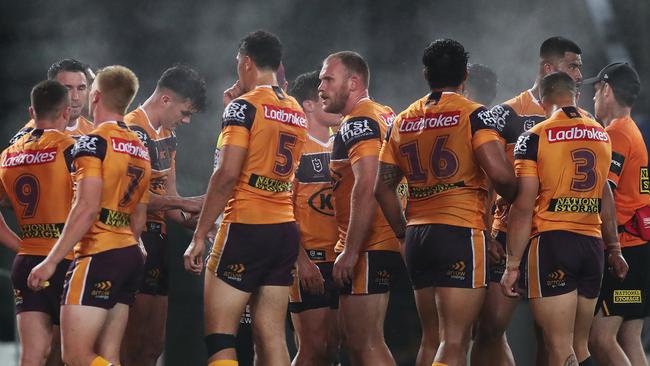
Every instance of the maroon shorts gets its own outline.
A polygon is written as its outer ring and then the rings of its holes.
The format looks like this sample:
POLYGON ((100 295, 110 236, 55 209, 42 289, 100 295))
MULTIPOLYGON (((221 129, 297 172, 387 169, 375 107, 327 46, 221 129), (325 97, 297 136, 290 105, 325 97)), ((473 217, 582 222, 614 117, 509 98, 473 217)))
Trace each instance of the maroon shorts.
POLYGON ((60 262, 53 275, 49 280, 50 285, 39 291, 32 291, 27 285, 27 279, 32 269, 44 260, 45 256, 23 255, 16 255, 13 262, 11 277, 14 291, 14 297, 16 309, 16 313, 31 311, 41 312, 49 314, 54 324, 59 324, 60 306, 61 296, 66 273, 70 265, 71 261, 65 259, 60 262))
POLYGON ((294 283, 292 271, 297 258, 299 247, 299 231, 295 222, 274 224, 255 224, 225 223, 221 224, 208 260, 207 269, 228 284, 239 290, 252 293, 260 286, 290 286, 294 283))
POLYGON ((144 260, 142 252, 136 244, 128 247, 110 250, 87 256, 79 257, 74 260, 71 268, 66 277, 62 301, 62 305, 83 305, 111 309, 117 303, 132 305, 136 294, 140 285, 144 267, 144 260))
POLYGON ((360 253, 356 264, 353 270, 353 277, 351 282, 340 290, 340 295, 357 295, 380 294, 389 292, 394 282, 394 277, 404 271, 404 263, 399 252, 384 250, 368 250, 360 253))
MULTIPOLYGON (((489 269, 490 268, 489 274, 489 278, 490 282, 500 283, 506 266, 506 260, 504 256, 497 264, 490 261, 489 269)), ((497 245, 500 245, 503 249, 506 253, 506 240, 507 236, 506 232, 498 231, 498 232, 495 238, 497 245)))
POLYGON ((169 280, 169 270, 167 250, 168 250, 167 235, 162 232, 160 223, 154 222, 147 222, 147 230, 141 233, 141 238, 147 253, 144 272, 140 286, 139 293, 151 295, 164 296, 168 296, 169 280))
POLYGON ((295 277, 290 296, 289 311, 292 313, 299 313, 308 310, 322 308, 338 309, 339 301, 339 290, 333 282, 332 271, 334 262, 320 262, 315 264, 317 265, 324 280, 324 294, 313 294, 305 291, 300 280, 300 274, 298 271, 295 277))
POLYGON ((587 298, 597 298, 600 290, 604 264, 604 256, 602 239, 566 231, 547 231, 539 234, 530 241, 523 265, 528 293, 528 298, 536 298, 562 295, 577 290, 578 294, 587 298))
POLYGON ((486 239, 483 230, 440 224, 408 226, 405 239, 405 253, 406 265, 414 290, 430 287, 481 288, 487 286, 487 275, 488 267, 486 239))

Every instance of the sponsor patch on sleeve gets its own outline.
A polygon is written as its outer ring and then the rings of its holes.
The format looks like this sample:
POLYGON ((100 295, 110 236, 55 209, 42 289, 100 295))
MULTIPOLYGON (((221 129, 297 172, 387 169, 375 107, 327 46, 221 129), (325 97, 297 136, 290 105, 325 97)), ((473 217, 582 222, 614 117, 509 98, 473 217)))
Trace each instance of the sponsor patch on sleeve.
POLYGON ((503 135, 503 131, 505 127, 505 118, 495 113, 491 110, 486 109, 485 107, 481 106, 474 111, 470 115, 470 122, 472 130, 472 134, 479 130, 484 129, 490 129, 495 130, 501 135, 503 135))
POLYGON ((89 156, 98 158, 103 161, 106 154, 107 144, 106 140, 100 136, 96 135, 86 135, 80 137, 76 142, 72 150, 72 154, 73 158, 76 158, 84 156, 89 156))
POLYGON ((612 151, 612 158, 610 166, 610 172, 620 177, 625 159, 625 156, 621 154, 614 151, 612 151))
POLYGON ((347 121, 343 124, 339 133, 343 142, 348 150, 349 149, 356 144, 362 141, 376 138, 381 139, 381 131, 378 122, 368 117, 356 117, 347 121))
POLYGON ((256 115, 256 107, 247 101, 242 99, 235 99, 226 108, 223 114, 222 121, 222 127, 231 126, 239 126, 251 129, 256 115))
POLYGON ((516 160, 530 160, 537 161, 538 146, 539 138, 537 134, 528 131, 520 135, 514 148, 514 156, 516 160))

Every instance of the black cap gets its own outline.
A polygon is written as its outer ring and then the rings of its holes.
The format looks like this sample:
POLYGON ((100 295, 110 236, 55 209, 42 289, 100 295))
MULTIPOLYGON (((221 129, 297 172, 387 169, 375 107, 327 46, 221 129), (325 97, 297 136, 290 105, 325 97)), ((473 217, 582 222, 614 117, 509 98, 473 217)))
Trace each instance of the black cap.
POLYGON ((598 82, 607 82, 615 91, 620 90, 636 96, 640 91, 640 80, 636 71, 626 62, 616 62, 610 64, 605 67, 594 77, 583 80, 581 84, 592 84, 598 82))

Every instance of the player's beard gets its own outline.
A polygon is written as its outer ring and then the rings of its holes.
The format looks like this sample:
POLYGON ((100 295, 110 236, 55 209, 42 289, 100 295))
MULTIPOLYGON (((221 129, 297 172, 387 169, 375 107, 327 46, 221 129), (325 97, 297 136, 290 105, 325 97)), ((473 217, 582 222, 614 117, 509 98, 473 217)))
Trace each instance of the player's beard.
POLYGON ((328 106, 324 106, 323 109, 325 112, 339 114, 343 111, 348 100, 350 94, 349 90, 346 89, 346 85, 344 83, 338 91, 334 96, 330 96, 330 102, 328 106))

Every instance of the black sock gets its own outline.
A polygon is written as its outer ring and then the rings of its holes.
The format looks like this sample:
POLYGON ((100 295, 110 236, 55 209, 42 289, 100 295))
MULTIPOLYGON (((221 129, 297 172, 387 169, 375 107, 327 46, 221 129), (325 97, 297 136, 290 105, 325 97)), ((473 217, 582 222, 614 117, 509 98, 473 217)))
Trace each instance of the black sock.
POLYGON ((579 366, 596 366, 596 364, 594 360, 593 360, 591 356, 590 356, 581 362, 579 362, 579 366))

